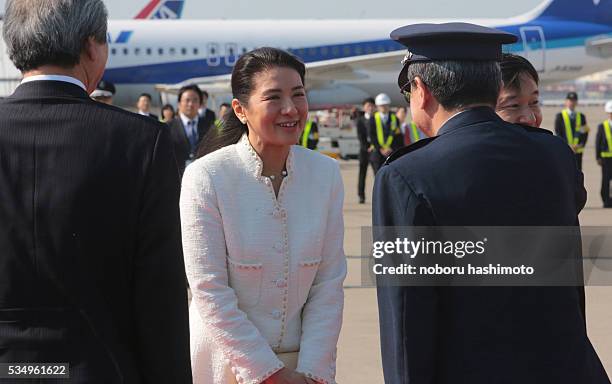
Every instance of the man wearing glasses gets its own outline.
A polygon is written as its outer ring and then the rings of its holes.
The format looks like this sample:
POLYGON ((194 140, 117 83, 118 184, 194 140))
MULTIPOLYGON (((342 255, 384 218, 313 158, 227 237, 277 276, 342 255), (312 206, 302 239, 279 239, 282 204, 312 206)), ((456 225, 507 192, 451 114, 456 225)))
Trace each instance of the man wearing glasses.
MULTIPOLYGON (((582 175, 575 167, 573 154, 568 146, 545 131, 507 123, 498 117, 494 110, 502 81, 499 64, 502 44, 517 42, 516 36, 501 31, 465 23, 409 25, 393 31, 391 37, 409 48, 397 83, 409 103, 413 120, 429 137, 392 154, 378 173, 375 182, 373 202, 374 238, 380 241, 380 227, 423 226, 433 227, 448 226, 575 226, 586 199, 582 175)), ((379 276, 378 297, 382 354, 385 382, 389 384, 428 384, 559 383, 608 384, 609 380, 587 336, 580 289, 575 286, 557 287, 490 287, 410 286, 406 284, 382 285, 379 276)))

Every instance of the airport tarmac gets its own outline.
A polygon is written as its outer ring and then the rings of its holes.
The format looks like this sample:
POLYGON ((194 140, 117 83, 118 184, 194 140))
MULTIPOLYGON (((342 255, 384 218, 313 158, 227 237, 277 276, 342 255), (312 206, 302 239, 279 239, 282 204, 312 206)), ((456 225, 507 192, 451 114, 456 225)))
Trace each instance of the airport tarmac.
MULTIPOLYGON (((357 187, 358 161, 354 160, 340 162, 345 188, 344 212, 345 216, 345 252, 348 258, 348 273, 346 281, 344 319, 338 347, 337 360, 337 381, 341 384, 383 384, 379 337, 377 306, 375 288, 361 288, 361 229, 371 225, 371 193, 366 192, 366 204, 358 204, 357 187)), ((591 130, 583 159, 583 168, 588 198, 585 208, 580 215, 581 226, 612 226, 612 209, 603 210, 599 192, 600 188, 601 171, 595 160, 594 143, 597 125, 607 117, 602 106, 596 107, 577 108, 585 114, 591 130)), ((596 287, 586 287, 588 334, 608 373, 612 378, 612 286, 600 286, 596 287)), ((543 127, 554 128, 554 116, 561 108, 545 107, 543 111, 544 115, 543 127)), ((373 184, 373 178, 370 167, 365 191, 370 191, 373 184)))

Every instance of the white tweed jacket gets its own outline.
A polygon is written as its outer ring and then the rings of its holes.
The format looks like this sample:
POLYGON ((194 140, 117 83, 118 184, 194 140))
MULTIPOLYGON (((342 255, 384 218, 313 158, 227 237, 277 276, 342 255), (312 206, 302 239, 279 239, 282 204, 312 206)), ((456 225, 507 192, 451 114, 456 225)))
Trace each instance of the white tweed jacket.
POLYGON ((226 384, 228 371, 232 372, 239 383, 259 384, 283 366, 275 353, 299 351, 298 371, 322 383, 335 383, 336 346, 341 326, 343 307, 343 283, 346 273, 346 262, 343 250, 343 187, 338 165, 334 160, 299 146, 292 146, 287 161, 287 172, 277 198, 269 178, 261 176, 262 162, 245 135, 237 144, 228 146, 197 160, 188 167, 183 178, 180 202, 184 252, 187 274, 193 296, 190 308, 191 345, 194 384, 226 384))

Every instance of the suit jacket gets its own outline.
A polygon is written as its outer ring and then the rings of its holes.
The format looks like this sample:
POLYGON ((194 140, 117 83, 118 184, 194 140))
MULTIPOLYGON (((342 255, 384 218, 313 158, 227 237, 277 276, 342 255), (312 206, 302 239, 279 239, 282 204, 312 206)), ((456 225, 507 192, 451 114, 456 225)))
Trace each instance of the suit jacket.
MULTIPOLYGON (((582 126, 587 125, 587 119, 585 114, 580 112, 576 112, 573 117, 570 117, 570 124, 573 130, 572 132, 574 136, 578 138, 578 144, 584 148, 588 138, 588 132, 576 132, 576 113, 581 113, 581 122, 582 126)), ((567 144, 567 137, 566 133, 565 124, 563 120, 562 113, 557 113, 555 120, 555 124, 554 128, 555 130, 555 134, 565 141, 567 144)), ((580 127, 577 128, 580 129, 580 127)))
POLYGON ((366 119, 364 114, 357 119, 357 136, 359 140, 360 144, 360 151, 367 152, 367 151, 371 144, 370 139, 370 119, 366 119))
POLYGON ((186 134, 184 125, 179 115, 168 124, 170 128, 178 168, 181 176, 183 174, 187 161, 192 161, 195 157, 197 149, 200 143, 209 130, 211 126, 206 119, 199 117, 197 129, 198 137, 198 141, 195 147, 192 148, 188 138, 186 134))
POLYGON ((20 85, 13 95, 0 101, 0 110, 5 117, 0 122, 0 314, 0 362, 64 362, 70 364, 70 383, 191 383, 187 305, 178 208, 179 182, 168 129, 148 118, 91 100, 84 90, 73 84, 55 81, 36 81, 20 85))
MULTIPOLYGON (((378 291, 382 352, 385 380, 389 384, 515 384, 557 383, 610 384, 606 374, 587 336, 582 306, 582 290, 575 287, 419 287, 379 286, 378 291)), ((572 151, 560 140, 542 130, 505 123, 489 107, 473 108, 452 118, 440 129, 437 137, 424 139, 392 156, 376 176, 373 203, 373 222, 375 226, 573 226, 578 224, 577 214, 584 206, 586 198, 581 171, 577 171, 572 151)))
MULTIPOLYGON (((214 124, 216 120, 216 116, 215 112, 207 108, 202 111, 202 113, 199 117, 202 121, 203 129, 207 130, 211 128, 214 124)), ((219 117, 222 118, 222 116, 219 117)))

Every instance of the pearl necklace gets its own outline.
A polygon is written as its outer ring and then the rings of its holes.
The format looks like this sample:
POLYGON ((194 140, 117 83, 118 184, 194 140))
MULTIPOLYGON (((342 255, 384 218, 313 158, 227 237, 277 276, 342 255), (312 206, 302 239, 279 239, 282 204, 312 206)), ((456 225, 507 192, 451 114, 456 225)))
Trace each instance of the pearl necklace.
MULTIPOLYGON (((283 170, 281 173, 281 178, 285 178, 288 174, 286 170, 283 170)), ((273 181, 277 178, 276 177, 275 175, 271 175, 267 177, 272 181, 273 181)))

